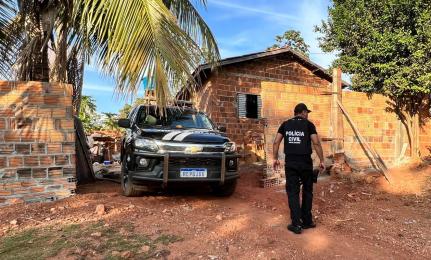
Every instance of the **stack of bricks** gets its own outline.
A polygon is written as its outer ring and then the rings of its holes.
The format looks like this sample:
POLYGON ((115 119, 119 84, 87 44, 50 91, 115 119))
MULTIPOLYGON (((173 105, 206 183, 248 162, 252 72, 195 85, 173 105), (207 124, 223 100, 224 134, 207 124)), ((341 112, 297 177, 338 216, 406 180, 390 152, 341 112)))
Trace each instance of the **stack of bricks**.
POLYGON ((76 187, 75 156, 75 136, 72 106, 72 86, 64 84, 33 82, 14 82, 0 81, 0 206, 25 202, 51 201, 69 196, 74 193, 76 187))

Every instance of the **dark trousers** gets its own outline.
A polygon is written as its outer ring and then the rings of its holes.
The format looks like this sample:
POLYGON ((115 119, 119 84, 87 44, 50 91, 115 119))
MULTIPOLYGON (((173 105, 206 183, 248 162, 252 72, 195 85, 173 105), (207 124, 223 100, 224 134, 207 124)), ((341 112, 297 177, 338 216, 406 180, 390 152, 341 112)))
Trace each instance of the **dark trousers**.
POLYGON ((301 225, 301 219, 303 224, 308 224, 312 222, 312 214, 311 214, 313 195, 313 177, 312 164, 308 163, 300 162, 286 162, 285 168, 286 180, 286 190, 288 197, 288 203, 289 205, 292 223, 294 225, 301 225), (302 185, 302 205, 300 205, 300 198, 299 198, 301 183, 302 185))

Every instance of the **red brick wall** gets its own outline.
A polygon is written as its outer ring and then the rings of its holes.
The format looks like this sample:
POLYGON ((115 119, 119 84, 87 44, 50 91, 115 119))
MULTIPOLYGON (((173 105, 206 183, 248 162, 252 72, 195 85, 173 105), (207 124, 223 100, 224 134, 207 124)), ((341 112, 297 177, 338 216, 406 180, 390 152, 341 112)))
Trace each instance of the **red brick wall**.
MULTIPOLYGON (((331 91, 330 82, 315 75, 311 71, 288 56, 275 57, 238 63, 222 67, 218 72, 212 73, 209 79, 195 95, 193 99, 198 108, 208 113, 212 120, 217 124, 226 125, 228 136, 244 148, 247 144, 247 137, 250 133, 263 136, 264 143, 261 147, 263 156, 267 155, 267 176, 274 176, 271 168, 272 160, 272 143, 278 128, 282 122, 293 116, 293 107, 300 102, 304 102, 312 111, 309 118, 316 126, 323 145, 325 156, 331 156, 331 141, 324 141, 331 137, 330 130, 331 96, 327 93, 331 91), (238 93, 262 95, 262 119, 251 119, 237 118, 237 102, 236 98, 238 93)), ((388 99, 380 95, 374 95, 370 100, 367 94, 343 91, 342 102, 362 135, 369 143, 383 158, 389 164, 394 163, 399 155, 403 143, 408 143, 407 134, 395 115, 386 111, 388 99)), ((344 116, 344 142, 345 152, 351 164, 361 166, 369 166, 370 164, 366 155, 355 136, 351 127, 344 116)), ((420 142, 421 154, 428 154, 427 146, 431 146, 431 126, 429 122, 421 128, 420 142)), ((283 176, 283 172, 274 174, 283 176)), ((314 153, 312 158, 317 158, 314 153)), ((409 155, 408 149, 405 155, 409 155)), ((282 151, 279 157, 283 157, 282 151)))
POLYGON ((75 144, 74 125, 72 113, 72 89, 71 85, 34 82, 12 82, 0 81, 0 206, 20 202, 46 201, 66 197, 73 193, 75 189, 75 144))
MULTIPOLYGON (((431 155, 431 120, 430 109, 428 106, 428 110, 424 113, 422 113, 422 118, 420 118, 420 128, 419 141, 420 155, 423 156, 427 156, 431 155)), ((430 104, 429 101, 428 104, 430 104)))
POLYGON ((431 155, 431 123, 428 122, 427 124, 422 127, 421 128, 420 136, 419 140, 420 144, 420 155, 423 156, 427 156, 431 155))
MULTIPOLYGON (((241 147, 245 148, 250 139, 246 136, 262 136, 262 138, 255 138, 253 139, 263 139, 264 133, 265 119, 259 119, 238 118, 237 111, 237 94, 242 93, 259 95, 263 95, 261 86, 262 82, 275 82, 295 84, 317 87, 326 87, 329 82, 315 75, 309 70, 287 55, 279 55, 279 56, 244 62, 231 65, 225 66, 215 73, 212 74, 210 78, 194 96, 194 100, 198 108, 208 113, 210 117, 216 124, 225 125, 227 128, 227 135, 241 147)), ((261 151, 253 151, 259 156, 264 157, 263 145, 260 145, 259 140, 252 146, 261 151)), ((288 107, 278 101, 279 107, 284 110, 291 110, 294 108, 288 107)), ((277 99, 276 95, 273 99, 277 99)))
MULTIPOLYGON (((324 92, 329 90, 328 83, 320 87, 311 87, 303 85, 297 85, 272 82, 262 82, 262 96, 263 104, 262 108, 264 117, 267 118, 267 126, 265 129, 265 137, 268 141, 265 145, 265 149, 268 155, 267 162, 266 176, 284 176, 283 163, 284 159, 283 144, 281 146, 279 152, 279 156, 282 166, 280 172, 274 173, 272 169, 272 151, 273 147, 272 143, 279 127, 283 122, 289 118, 293 117, 293 110, 296 104, 300 102, 305 103, 312 112, 309 115, 309 120, 315 124, 318 133, 321 138, 329 137, 330 111, 330 96, 326 95, 320 95, 324 92)), ((325 155, 330 154, 330 146, 329 142, 322 142, 325 155)), ((312 158, 315 160, 316 156, 314 152, 312 158)))
MULTIPOLYGON (((400 154, 403 143, 408 143, 407 136, 404 127, 402 127, 395 113, 385 111, 387 110, 389 99, 379 95, 373 95, 370 99, 365 93, 351 92, 343 92, 343 104, 361 134, 364 138, 379 154, 385 162, 389 165, 393 164, 400 154)), ((360 144, 356 138, 352 128, 344 116, 344 144, 346 156, 352 160, 352 162, 361 165, 370 165, 369 161, 360 144)))

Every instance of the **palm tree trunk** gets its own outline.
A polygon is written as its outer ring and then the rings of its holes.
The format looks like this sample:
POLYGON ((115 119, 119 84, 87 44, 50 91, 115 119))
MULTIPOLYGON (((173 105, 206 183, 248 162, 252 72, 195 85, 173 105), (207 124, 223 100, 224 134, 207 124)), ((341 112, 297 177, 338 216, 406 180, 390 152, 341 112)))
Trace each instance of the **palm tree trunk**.
POLYGON ((73 86, 73 110, 75 115, 79 115, 80 106, 82 95, 83 78, 84 74, 84 69, 85 59, 83 55, 78 52, 75 47, 70 53, 68 58, 67 65, 67 82, 73 86))
POLYGON ((32 66, 30 72, 30 76, 28 80, 48 82, 49 80, 49 71, 48 51, 47 46, 43 47, 44 41, 44 37, 37 37, 36 42, 34 47, 34 51, 32 57, 32 66))
POLYGON ((55 47, 55 60, 53 65, 52 74, 52 81, 57 82, 66 82, 67 80, 67 43, 68 27, 63 24, 59 30, 58 31, 55 47))

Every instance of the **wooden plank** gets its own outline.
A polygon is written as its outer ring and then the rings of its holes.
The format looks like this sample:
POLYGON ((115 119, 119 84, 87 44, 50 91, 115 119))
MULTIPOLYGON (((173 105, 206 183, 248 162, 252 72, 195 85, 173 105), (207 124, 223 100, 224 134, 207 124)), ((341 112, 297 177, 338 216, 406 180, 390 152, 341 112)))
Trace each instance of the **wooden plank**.
POLYGON ((86 137, 83 126, 81 122, 78 117, 74 116, 75 131, 75 135, 76 139, 75 142, 76 148, 75 146, 76 156, 76 174, 77 184, 84 184, 93 182, 96 180, 92 164, 90 158, 89 147, 86 140, 86 137))
POLYGON ((344 147, 343 136, 344 138, 343 129, 343 119, 342 112, 338 106, 338 102, 342 103, 341 102, 342 98, 341 81, 341 68, 333 68, 333 79, 331 87, 331 136, 333 140, 331 144, 331 149, 333 154, 344 154, 344 147))
POLYGON ((337 101, 338 105, 341 109, 343 113, 344 114, 351 125, 354 131, 362 145, 371 153, 374 160, 374 161, 370 158, 369 157, 370 161, 374 166, 375 164, 384 176, 387 181, 390 182, 388 169, 382 158, 380 156, 368 143, 362 136, 345 108, 342 104, 341 102, 337 101))
POLYGON ((413 123, 412 130, 412 144, 413 142, 412 149, 412 157, 415 158, 419 158, 419 142, 419 135, 420 131, 419 122, 419 114, 418 116, 417 114, 412 117, 412 125, 413 123))

